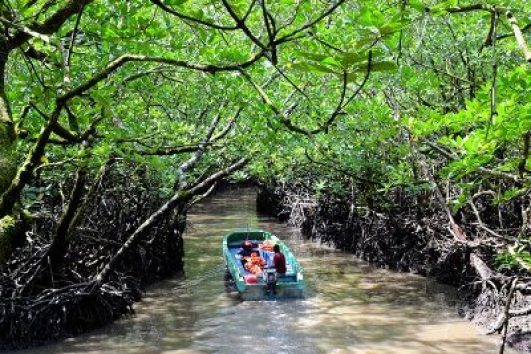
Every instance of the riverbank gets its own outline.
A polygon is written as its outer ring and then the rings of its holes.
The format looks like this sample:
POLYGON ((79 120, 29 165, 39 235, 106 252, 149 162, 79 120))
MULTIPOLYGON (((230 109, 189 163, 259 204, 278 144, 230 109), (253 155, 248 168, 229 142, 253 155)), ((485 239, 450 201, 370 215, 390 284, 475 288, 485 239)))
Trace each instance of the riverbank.
MULTIPOLYGON (((323 242, 342 250, 353 253, 358 257, 380 267, 423 275, 460 288, 461 305, 459 311, 463 316, 480 325, 486 333, 501 332, 508 316, 504 316, 511 287, 507 280, 521 279, 520 288, 516 295, 512 294, 511 310, 514 315, 509 321, 507 343, 524 353, 531 350, 531 325, 529 309, 531 305, 527 280, 530 275, 522 271, 517 272, 508 270, 497 279, 493 270, 497 248, 503 245, 488 239, 481 242, 456 242, 448 229, 448 223, 443 212, 434 207, 418 210, 412 200, 408 201, 406 196, 398 196, 403 207, 390 209, 359 207, 352 197, 339 197, 326 193, 316 198, 295 185, 279 185, 273 186, 261 185, 257 199, 258 209, 263 212, 269 211, 301 229, 306 237, 323 242), (478 274, 478 265, 472 261, 473 256, 484 259, 480 265, 492 273, 491 279, 482 279, 483 274, 478 274)), ((466 232, 471 233, 472 227, 463 223, 466 232)))
MULTIPOLYGON (((302 237, 299 230, 268 216, 256 213, 255 202, 256 194, 254 189, 236 189, 214 194, 193 207, 188 214, 188 227, 183 237, 185 247, 184 273, 149 286, 141 301, 135 304, 135 315, 126 317, 100 329, 57 343, 20 352, 14 354, 108 354, 217 353, 222 354, 249 353, 272 354, 276 353, 313 354, 347 353, 366 354, 377 353, 416 354, 465 353, 498 354, 494 338, 480 335, 472 324, 456 315, 456 289, 413 274, 395 272, 376 267, 358 259, 350 254, 302 237), (304 275, 308 292, 305 299, 293 301, 242 301, 227 286, 221 249, 223 234, 245 225, 269 230, 289 244, 304 268, 304 275), (256 345, 264 342, 276 344, 272 346, 256 345)), ((516 354, 511 349, 506 354, 516 354)))
POLYGON ((183 245, 182 236, 185 226, 185 215, 182 211, 172 213, 160 221, 133 244, 125 247, 129 235, 165 201, 155 186, 141 176, 118 171, 104 175, 83 205, 83 214, 58 260, 50 271, 50 252, 59 222, 62 200, 59 195, 68 195, 69 187, 54 186, 37 194, 43 201, 33 206, 40 216, 34 218, 26 234, 26 241, 0 269, 0 350, 30 347, 77 335, 110 323, 117 319, 134 313, 133 302, 139 301, 147 285, 182 271, 183 267, 183 245), (108 276, 101 281, 96 277, 111 264, 108 276), (118 261, 111 263, 118 251, 124 253, 118 261))

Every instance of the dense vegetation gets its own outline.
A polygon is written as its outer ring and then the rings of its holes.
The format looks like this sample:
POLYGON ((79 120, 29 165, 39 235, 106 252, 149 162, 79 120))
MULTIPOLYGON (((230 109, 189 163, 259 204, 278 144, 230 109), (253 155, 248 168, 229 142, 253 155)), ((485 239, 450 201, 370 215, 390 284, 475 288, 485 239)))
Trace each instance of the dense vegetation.
POLYGON ((467 248, 467 259, 481 276, 505 297, 528 290, 531 255, 529 225, 531 218, 530 170, 531 110, 528 37, 531 9, 522 1, 349 1, 271 1, 259 0, 183 1, 4 0, 0 4, 0 255, 0 341, 8 345, 60 336, 75 322, 74 331, 83 330, 126 313, 138 291, 138 285, 180 269, 184 222, 187 208, 213 190, 221 179, 258 180, 266 186, 280 188, 295 210, 333 210, 328 218, 341 223, 355 215, 398 215, 429 242, 467 248), (45 326, 53 312, 54 325, 30 338, 32 326, 45 326), (131 259, 143 259, 139 266, 127 269, 131 259), (96 309, 88 315, 77 304, 96 309))

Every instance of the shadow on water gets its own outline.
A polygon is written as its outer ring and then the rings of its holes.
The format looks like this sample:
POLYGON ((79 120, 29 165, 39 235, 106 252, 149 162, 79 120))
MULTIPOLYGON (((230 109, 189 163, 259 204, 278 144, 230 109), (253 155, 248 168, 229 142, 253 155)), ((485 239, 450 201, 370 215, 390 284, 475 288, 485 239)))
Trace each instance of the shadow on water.
POLYGON ((497 353, 497 339, 480 335, 472 324, 457 317, 455 290, 414 275, 391 272, 373 267, 349 255, 309 241, 302 240, 298 231, 270 218, 258 216, 255 211, 254 192, 250 189, 223 192, 196 206, 189 214, 190 227, 185 236, 185 276, 160 282, 147 291, 142 302, 136 305, 136 315, 119 321, 102 329, 60 343, 22 352, 27 353, 295 353, 423 353, 497 353), (227 281, 221 251, 222 235, 235 227, 262 227, 278 235, 290 245, 305 269, 305 278, 308 284, 307 298, 300 300, 242 302, 227 281))

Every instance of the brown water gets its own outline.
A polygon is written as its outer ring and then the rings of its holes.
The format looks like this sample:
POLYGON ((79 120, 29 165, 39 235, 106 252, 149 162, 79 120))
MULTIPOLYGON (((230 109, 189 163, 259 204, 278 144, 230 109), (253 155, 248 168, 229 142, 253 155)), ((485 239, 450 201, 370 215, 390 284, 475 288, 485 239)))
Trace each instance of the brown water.
POLYGON ((185 236, 186 252, 185 277, 157 283, 148 290, 142 302, 135 306, 136 315, 116 322, 100 330, 55 344, 19 353, 229 353, 373 353, 377 354, 406 353, 430 354, 441 353, 497 353, 497 337, 482 336, 473 325, 457 316, 454 289, 436 284, 422 277, 374 268, 347 254, 302 239, 296 230, 279 223, 274 219, 255 215, 254 191, 245 189, 220 194, 195 207, 189 214, 190 227, 185 236), (221 251, 222 235, 235 227, 258 227, 270 230, 289 243, 303 266, 308 287, 307 297, 303 300, 244 302, 240 301, 224 280, 225 271, 221 251))

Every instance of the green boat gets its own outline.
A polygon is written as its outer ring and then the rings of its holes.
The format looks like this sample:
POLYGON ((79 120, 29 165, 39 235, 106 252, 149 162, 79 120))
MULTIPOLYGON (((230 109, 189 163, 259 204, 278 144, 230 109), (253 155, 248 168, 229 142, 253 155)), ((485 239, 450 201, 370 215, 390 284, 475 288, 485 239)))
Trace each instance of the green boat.
POLYGON ((264 241, 269 244, 278 244, 286 259, 286 271, 285 275, 279 277, 276 281, 276 294, 275 298, 299 298, 303 296, 304 283, 303 276, 303 270, 299 263, 289 248, 280 240, 269 232, 259 229, 238 229, 225 235, 223 241, 223 253, 228 270, 242 299, 247 300, 258 300, 270 298, 273 296, 268 290, 268 279, 271 283, 271 275, 275 273, 272 263, 273 252, 264 250, 264 241), (253 251, 257 253, 265 263, 261 274, 255 274, 244 268, 239 252, 242 248, 242 243, 248 239, 252 244, 253 251))

